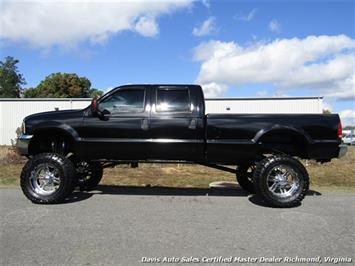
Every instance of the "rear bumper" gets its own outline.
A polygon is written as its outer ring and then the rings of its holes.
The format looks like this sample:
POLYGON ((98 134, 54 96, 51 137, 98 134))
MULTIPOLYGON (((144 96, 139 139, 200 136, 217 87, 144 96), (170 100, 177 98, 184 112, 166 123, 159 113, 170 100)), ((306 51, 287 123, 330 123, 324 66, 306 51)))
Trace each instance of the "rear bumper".
POLYGON ((33 135, 27 135, 23 134, 19 136, 16 143, 16 147, 17 153, 19 153, 21 155, 27 155, 28 153, 28 148, 31 138, 32 140, 33 135))
POLYGON ((344 156, 347 152, 348 148, 346 145, 339 145, 339 151, 338 158, 340 158, 344 156))

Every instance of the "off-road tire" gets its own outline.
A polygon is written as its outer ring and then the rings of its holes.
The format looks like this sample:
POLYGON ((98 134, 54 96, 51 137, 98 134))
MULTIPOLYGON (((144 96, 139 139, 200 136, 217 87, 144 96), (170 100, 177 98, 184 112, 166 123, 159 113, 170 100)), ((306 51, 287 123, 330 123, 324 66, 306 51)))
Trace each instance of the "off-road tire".
POLYGON ((28 161, 23 168, 21 173, 20 182, 21 188, 25 196, 34 203, 45 204, 49 204, 62 202, 68 195, 72 192, 76 173, 75 168, 73 164, 70 160, 63 156, 55 153, 41 153, 34 156, 30 159, 28 161), (32 187, 31 182, 31 175, 37 165, 43 163, 49 163, 54 166, 55 166, 59 173, 60 183, 59 187, 56 191, 49 195, 41 195, 37 193, 32 187))
POLYGON ((76 186, 78 186, 81 191, 87 190, 91 190, 97 186, 100 182, 103 176, 103 167, 101 163, 97 162, 89 162, 88 165, 89 169, 89 173, 83 178, 82 174, 77 171, 76 186))
POLYGON ((255 190, 253 180, 253 172, 248 169, 252 166, 248 165, 241 165, 237 168, 236 173, 236 179, 242 189, 251 194, 255 194, 255 190))
POLYGON ((307 171, 301 162, 289 156, 283 155, 275 155, 266 158, 256 164, 256 168, 254 172, 253 178, 256 195, 263 199, 268 205, 275 207, 291 207, 298 206, 307 194, 309 187, 309 177, 307 171), (299 179, 299 186, 295 193, 289 197, 284 198, 275 196, 269 189, 267 182, 267 177, 269 173, 273 168, 279 165, 285 165, 291 168, 296 172, 299 179))

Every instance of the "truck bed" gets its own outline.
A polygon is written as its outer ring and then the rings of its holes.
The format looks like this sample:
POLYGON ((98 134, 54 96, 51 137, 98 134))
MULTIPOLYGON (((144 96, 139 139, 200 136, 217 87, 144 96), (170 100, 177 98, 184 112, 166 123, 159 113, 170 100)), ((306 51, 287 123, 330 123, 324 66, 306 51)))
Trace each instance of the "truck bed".
POLYGON ((337 135, 337 128, 340 120, 338 115, 334 114, 206 114, 206 147, 208 160, 215 161, 235 161, 235 159, 241 160, 251 158, 259 151, 263 149, 280 149, 286 153, 292 153, 300 157, 319 160, 327 160, 338 156, 340 140, 337 135))

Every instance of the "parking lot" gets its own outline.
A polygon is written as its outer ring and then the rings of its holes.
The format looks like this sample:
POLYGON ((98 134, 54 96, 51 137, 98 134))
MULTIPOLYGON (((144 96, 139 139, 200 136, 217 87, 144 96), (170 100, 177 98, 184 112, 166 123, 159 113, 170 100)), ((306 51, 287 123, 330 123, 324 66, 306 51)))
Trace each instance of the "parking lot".
POLYGON ((166 258, 183 260, 203 258, 210 259, 207 264, 223 264, 222 260, 230 257, 243 259, 250 258, 297 257, 337 257, 351 257, 355 252, 355 214, 355 193, 330 193, 321 195, 315 192, 305 198, 301 206, 289 209, 266 208, 256 197, 248 196, 238 189, 218 191, 208 189, 184 188, 142 188, 113 186, 99 186, 98 190, 88 193, 76 192, 66 203, 55 205, 34 205, 25 198, 20 190, 15 188, 0 189, 1 231, 1 265, 139 265, 143 261, 166 258))

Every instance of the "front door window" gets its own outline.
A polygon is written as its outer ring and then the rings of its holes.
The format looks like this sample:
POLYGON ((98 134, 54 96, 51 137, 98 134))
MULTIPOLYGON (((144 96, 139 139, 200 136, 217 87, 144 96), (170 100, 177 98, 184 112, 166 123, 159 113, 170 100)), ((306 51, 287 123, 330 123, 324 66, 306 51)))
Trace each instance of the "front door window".
POLYGON ((101 112, 105 111, 107 114, 107 110, 110 114, 131 113, 139 113, 144 111, 145 89, 136 88, 131 88, 129 89, 122 89, 117 91, 100 102, 99 107, 101 112))

